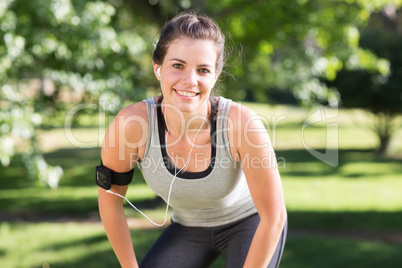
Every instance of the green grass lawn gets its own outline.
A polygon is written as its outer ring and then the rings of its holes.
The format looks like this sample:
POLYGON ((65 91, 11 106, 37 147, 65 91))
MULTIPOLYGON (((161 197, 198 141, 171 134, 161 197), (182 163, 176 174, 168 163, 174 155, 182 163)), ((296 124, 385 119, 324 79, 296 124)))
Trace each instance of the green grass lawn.
MULTIPOLYGON (((61 267, 65 268, 72 267, 119 267, 102 227, 99 223, 47 223, 0 223, 0 230, 1 238, 0 245, 1 267, 61 267)), ((393 244, 376 240, 330 236, 322 234, 298 233, 291 232, 288 237, 284 254, 280 267, 289 268, 331 267, 399 267, 401 259, 400 253, 402 249, 401 244, 393 244)), ((159 235, 161 230, 132 230, 132 235, 137 254, 139 258, 145 254, 146 250, 159 235)), ((223 267, 223 258, 212 267, 223 267)))
MULTIPOLYGON (((281 268, 322 267, 399 267, 402 262, 402 230, 402 196, 399 191, 402 187, 402 134, 400 130, 393 139, 391 154, 387 156, 377 156, 374 151, 376 137, 355 122, 367 123, 369 119, 361 112, 340 111, 336 121, 339 140, 330 142, 329 148, 338 148, 338 162, 335 167, 325 164, 311 155, 305 148, 306 143, 312 149, 324 153, 327 129, 324 121, 309 125, 302 134, 303 123, 312 112, 285 106, 270 107, 258 104, 251 107, 268 119, 273 114, 287 116, 284 120, 277 121, 276 128, 269 129, 279 159, 283 161, 280 167, 289 219, 289 233, 281 268)), ((57 190, 35 188, 33 182, 26 179, 26 173, 18 161, 6 168, 0 167, 0 267, 119 267, 97 214, 97 188, 94 183, 94 166, 99 164, 99 148, 82 149, 71 146, 62 129, 55 129, 42 134, 46 159, 51 163, 62 166, 65 173, 57 190)), ((163 205, 150 210, 149 203, 156 197, 145 184, 138 169, 127 196, 135 204, 144 209, 156 221, 163 221, 163 205)), ((131 231, 138 258, 142 257, 162 230, 133 228, 131 231)), ((76 139, 82 142, 96 141, 102 134, 102 128, 73 129, 76 139)), ((142 216, 125 204, 127 217, 143 220, 142 216)), ((224 267, 224 261, 221 257, 213 268, 224 267)))

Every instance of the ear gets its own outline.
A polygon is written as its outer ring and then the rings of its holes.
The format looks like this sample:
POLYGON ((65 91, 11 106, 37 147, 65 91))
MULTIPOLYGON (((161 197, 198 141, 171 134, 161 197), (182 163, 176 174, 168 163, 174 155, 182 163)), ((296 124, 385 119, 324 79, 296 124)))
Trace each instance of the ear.
POLYGON ((153 61, 153 65, 154 73, 156 77, 160 82, 161 78, 158 74, 157 70, 159 69, 157 68, 161 68, 161 66, 157 64, 153 61))

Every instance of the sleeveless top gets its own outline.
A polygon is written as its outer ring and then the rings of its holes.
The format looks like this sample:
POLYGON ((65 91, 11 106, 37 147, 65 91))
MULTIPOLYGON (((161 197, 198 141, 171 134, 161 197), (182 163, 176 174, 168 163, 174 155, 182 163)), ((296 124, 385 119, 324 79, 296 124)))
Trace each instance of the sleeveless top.
MULTIPOLYGON (((216 116, 211 119, 211 158, 209 167, 205 170, 200 172, 179 172, 172 186, 170 205, 172 209, 172 220, 185 226, 212 227, 230 223, 247 217, 257 212, 250 194, 246 180, 239 162, 234 161, 230 153, 229 142, 227 132, 228 116, 231 100, 220 97, 216 116)), ((137 162, 145 180, 149 187, 167 203, 170 185, 174 177, 175 168, 167 156, 165 145, 165 123, 160 107, 153 97, 145 100, 147 108, 149 127, 144 157, 137 162)))

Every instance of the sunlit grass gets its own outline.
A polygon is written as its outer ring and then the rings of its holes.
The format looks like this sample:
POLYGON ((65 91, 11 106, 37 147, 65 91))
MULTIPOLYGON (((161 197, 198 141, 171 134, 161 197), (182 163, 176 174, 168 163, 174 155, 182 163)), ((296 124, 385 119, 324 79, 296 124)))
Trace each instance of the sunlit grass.
POLYGON ((337 237, 335 236, 330 239, 322 235, 305 234, 290 236, 286 242, 286 246, 280 268, 300 268, 323 267, 329 268, 348 267, 385 267, 394 268, 399 267, 401 258, 400 253, 402 249, 402 245, 392 245, 384 242, 344 237, 337 237))
POLYGON ((355 211, 359 212, 364 211, 400 211, 402 208, 402 195, 400 195, 400 189, 402 189, 402 180, 397 178, 397 174, 389 178, 379 178, 374 176, 363 179, 343 179, 333 176, 327 176, 323 178, 318 177, 314 179, 299 177, 287 177, 283 181, 287 208, 292 211, 323 211, 327 212, 332 211, 352 212, 355 211))
POLYGON ((51 267, 78 267, 74 265, 70 266, 68 264, 80 263, 80 260, 86 260, 88 256, 92 256, 92 265, 90 261, 85 267, 100 267, 95 265, 101 263, 104 267, 116 267, 117 262, 113 254, 110 250, 110 244, 107 239, 101 224, 63 223, 58 224, 52 223, 39 223, 35 224, 15 223, 14 224, 2 223, 0 227, 1 238, 0 245, 2 267, 46 267, 47 264, 51 267))
MULTIPOLYGON (((0 190, 0 210, 11 212, 20 211, 36 211, 60 214, 67 213, 82 213, 97 212, 97 202, 98 190, 96 186, 76 187, 64 187, 62 186, 54 190, 39 188, 13 189, 0 190)), ((127 198, 133 202, 141 202, 152 199, 156 196, 148 186, 143 184, 132 186, 127 194, 127 198)))
MULTIPOLYGON (((331 148, 358 148, 362 149, 371 148, 376 148, 378 143, 377 137, 372 130, 372 117, 363 111, 355 109, 356 110, 314 108, 309 110, 298 107, 282 105, 275 105, 269 106, 264 104, 250 103, 242 103, 252 109, 259 115, 266 126, 269 133, 275 149, 306 148, 306 146, 314 148, 324 148, 327 146, 331 148), (332 131, 337 131, 338 140, 327 139, 328 130, 326 124, 331 123, 330 127, 332 131)), ((67 128, 57 128, 39 132, 40 141, 43 151, 48 152, 60 148, 90 148, 101 147, 107 124, 98 127, 76 128, 71 129, 67 128), (59 137, 56 139, 50 139, 55 136, 59 137)), ((393 136, 389 149, 391 153, 402 152, 402 127, 393 136)), ((91 116, 93 122, 99 122, 99 116, 95 114, 91 116)), ((402 118, 399 118, 396 124, 402 125, 402 118)))
MULTIPOLYGON (((338 141, 330 141, 330 148, 339 145, 337 166, 330 166, 312 156, 307 149, 325 152, 327 130, 325 121, 307 125, 302 135, 303 124, 315 110, 304 110, 296 107, 255 104, 246 104, 270 120, 276 120, 276 129, 272 123, 269 130, 278 158, 284 161, 280 169, 289 219, 289 228, 294 232, 289 235, 281 268, 322 267, 397 267, 402 261, 401 246, 364 238, 365 234, 389 232, 399 233, 402 220, 402 184, 401 175, 402 131, 397 132, 391 143, 391 155, 379 156, 375 154, 376 138, 364 125, 370 123, 366 113, 339 110, 339 116, 330 122, 338 123, 338 141), (337 237, 333 234, 349 233, 364 234, 360 238, 337 237)), ((56 190, 36 188, 34 182, 26 179, 26 173, 19 163, 1 169, 0 188, 0 215, 4 220, 0 224, 0 267, 119 267, 99 219, 97 199, 98 192, 94 178, 94 167, 100 163, 100 146, 104 130, 97 128, 72 129, 76 142, 86 143, 95 142, 99 145, 92 148, 81 148, 72 142, 63 129, 52 129, 41 133, 42 146, 46 153, 45 157, 50 164, 62 166, 65 172, 56 190), (35 222, 24 221, 25 217, 35 222)), ((150 206, 150 200, 155 201, 155 195, 145 184, 140 172, 136 170, 134 179, 128 190, 127 197, 153 220, 160 223, 164 220, 165 204, 159 203, 150 206)), ((140 259, 160 234, 161 229, 135 229, 131 230, 137 255, 140 259)), ((130 207, 125 200, 125 212, 128 217, 144 221, 143 216, 130 207)), ((221 258, 214 268, 224 267, 221 258)))
MULTIPOLYGON (((73 267, 120 267, 105 234, 100 224, 66 223, 42 223, 32 224, 18 223, 10 224, 1 222, 0 227, 0 253, 1 267, 7 268, 54 267, 62 268, 73 267)), ((329 238, 321 234, 294 233, 287 238, 285 250, 280 268, 343 267, 398 267, 401 260, 400 253, 402 249, 402 245, 394 245, 383 242, 345 236, 334 236, 329 238)), ((138 259, 142 258, 152 243, 159 235, 162 230, 153 230, 131 230, 133 241, 138 259)), ((224 267, 224 262, 222 258, 212 267, 216 268, 224 267)))

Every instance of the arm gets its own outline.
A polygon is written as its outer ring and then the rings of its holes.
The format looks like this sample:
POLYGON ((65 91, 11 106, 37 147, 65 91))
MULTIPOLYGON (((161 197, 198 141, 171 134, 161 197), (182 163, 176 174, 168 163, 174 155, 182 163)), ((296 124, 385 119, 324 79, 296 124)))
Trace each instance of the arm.
MULTIPOLYGON (((120 263, 121 267, 130 267, 137 268, 138 264, 135 255, 132 241, 122 204, 124 200, 117 196, 108 193, 103 189, 99 187, 99 195, 98 199, 100 216, 104 226, 106 233, 114 251, 120 263)), ((126 193, 128 186, 119 186, 113 185, 111 190, 122 195, 126 193)))
POLYGON ((250 247, 244 267, 267 267, 274 253, 285 223, 287 218, 282 187, 275 156, 267 131, 259 118, 256 114, 246 107, 234 104, 229 116, 232 118, 238 118, 236 123, 234 119, 234 128, 233 135, 235 157, 240 161, 247 180, 251 195, 260 217, 260 221, 250 247))
MULTIPOLYGON (((132 169, 136 164, 141 146, 144 146, 144 137, 147 133, 146 121, 141 118, 146 118, 146 108, 145 103, 138 103, 125 108, 118 114, 106 133, 101 152, 103 164, 116 172, 126 172, 132 169)), ((123 199, 115 195, 108 193, 103 189, 99 187, 98 196, 99 211, 106 233, 114 251, 120 263, 121 267, 128 268, 137 268, 138 264, 136 259, 131 237, 123 207, 123 199)), ((123 196, 125 196, 129 185, 123 186, 113 185, 110 190, 123 196)))

